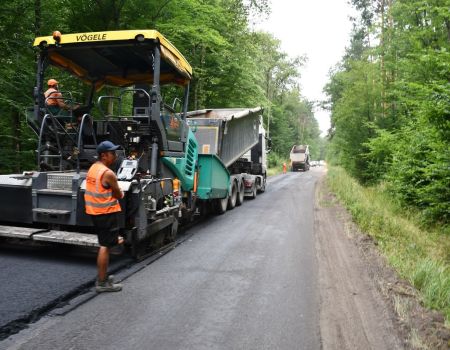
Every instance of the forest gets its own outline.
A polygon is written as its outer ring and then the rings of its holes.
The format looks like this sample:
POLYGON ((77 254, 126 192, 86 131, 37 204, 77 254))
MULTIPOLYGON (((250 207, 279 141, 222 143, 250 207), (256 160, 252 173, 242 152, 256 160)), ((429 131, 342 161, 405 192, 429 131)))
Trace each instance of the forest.
MULTIPOLYGON (((156 29, 172 42, 190 63, 193 68, 189 109, 262 106, 264 110, 264 122, 272 140, 272 151, 269 157, 270 166, 276 166, 287 158, 293 144, 305 143, 311 146, 312 156, 318 158, 322 141, 318 125, 313 113, 314 103, 303 98, 298 84, 306 57, 290 57, 280 49, 280 41, 268 33, 252 30, 249 22, 267 16, 270 11, 269 0, 174 0, 13 0, 2 5, 0 12, 0 29, 3 39, 0 44, 0 164, 0 173, 20 172, 35 168, 35 153, 37 138, 26 125, 25 109, 33 105, 32 94, 36 79, 36 55, 32 47, 33 39, 38 36, 46 36, 57 30, 63 33, 79 33, 112 30, 141 29, 156 29)), ((58 78, 66 83, 63 76, 58 78)))
POLYGON ((450 12, 449 0, 351 0, 352 5, 358 10, 359 17, 353 20, 353 30, 350 43, 343 58, 330 72, 330 79, 325 88, 328 98, 323 104, 331 111, 331 129, 329 133, 328 157, 333 163, 341 166, 364 186, 376 186, 381 191, 386 191, 402 206, 417 211, 425 225, 440 226, 448 229, 450 216, 450 12))
MULTIPOLYGON (((25 110, 33 104, 32 94, 35 83, 36 55, 32 47, 33 37, 49 35, 55 30, 66 33, 145 28, 158 30, 180 50, 194 68, 189 109, 263 106, 264 122, 272 140, 272 151, 269 158, 269 166, 276 167, 286 160, 293 144, 309 144, 313 159, 323 158, 324 143, 314 116, 315 102, 304 99, 300 86, 302 68, 308 57, 290 57, 281 50, 281 41, 270 34, 252 29, 251 23, 266 17, 270 12, 270 0, 33 0, 13 0, 3 4, 0 13, 0 29, 3 39, 0 46, 0 173, 21 172, 35 167, 35 153, 37 138, 26 125, 25 110)), ((450 10, 448 0, 350 0, 358 15, 353 18, 353 30, 345 55, 337 65, 330 70, 330 79, 324 90, 329 98, 321 104, 331 113, 331 126, 327 139, 327 156, 330 163, 340 165, 364 186, 378 186, 389 193, 402 205, 420 212, 424 223, 448 227, 450 215, 450 10)))

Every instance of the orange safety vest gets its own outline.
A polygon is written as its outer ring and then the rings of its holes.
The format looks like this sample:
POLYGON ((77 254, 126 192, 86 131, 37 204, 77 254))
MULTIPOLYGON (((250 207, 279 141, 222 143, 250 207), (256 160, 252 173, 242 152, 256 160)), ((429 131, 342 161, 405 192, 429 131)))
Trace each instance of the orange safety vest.
POLYGON ((47 105, 50 106, 59 106, 59 103, 60 99, 58 98, 62 98, 62 96, 60 92, 54 88, 49 88, 44 94, 46 99, 49 98, 46 102, 47 105))
POLYGON ((121 211, 120 205, 117 199, 112 196, 112 189, 104 187, 101 180, 104 174, 109 168, 100 162, 95 162, 90 168, 86 177, 86 189, 84 197, 86 213, 92 215, 99 215, 112 213, 121 211))

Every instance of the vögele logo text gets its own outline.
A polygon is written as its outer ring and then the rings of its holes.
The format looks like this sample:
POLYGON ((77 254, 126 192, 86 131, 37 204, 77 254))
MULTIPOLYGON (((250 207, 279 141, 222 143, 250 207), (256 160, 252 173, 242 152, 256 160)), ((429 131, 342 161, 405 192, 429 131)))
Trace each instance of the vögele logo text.
POLYGON ((77 41, 87 41, 102 40, 106 40, 106 38, 107 34, 105 33, 101 34, 87 34, 77 35, 76 37, 77 41))

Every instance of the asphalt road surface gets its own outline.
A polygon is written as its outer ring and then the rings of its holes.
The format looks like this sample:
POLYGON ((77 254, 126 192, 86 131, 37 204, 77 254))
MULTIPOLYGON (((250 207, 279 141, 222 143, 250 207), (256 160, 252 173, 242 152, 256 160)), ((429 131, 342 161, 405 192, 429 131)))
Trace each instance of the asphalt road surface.
POLYGON ((0 347, 27 349, 90 349, 94 348, 125 349, 320 349, 318 275, 313 232, 314 185, 321 173, 317 172, 291 173, 271 178, 266 192, 236 208, 192 228, 194 235, 169 253, 124 281, 124 290, 119 293, 99 295, 64 316, 45 317, 22 332, 0 343, 0 347))
MULTIPOLYGON (((59 245, 35 247, 9 244, 4 241, 0 248, 0 291, 0 339, 22 328, 29 322, 41 316, 41 314, 63 302, 68 298, 84 290, 94 282, 96 275, 96 255, 94 251, 84 251, 82 252, 59 245)), ((129 258, 124 257, 112 256, 111 263, 111 269, 116 269, 131 262, 129 258)))
MULTIPOLYGON (((336 205, 333 195, 323 188, 324 168, 313 168, 307 172, 289 173, 270 178, 266 192, 221 216, 215 216, 191 228, 189 238, 168 253, 130 274, 118 273, 124 284, 123 292, 97 295, 90 291, 91 298, 76 297, 66 312, 52 312, 18 333, 0 342, 0 349, 160 349, 164 350, 243 349, 275 349, 286 350, 309 349, 403 349, 405 342, 399 339, 394 316, 380 291, 376 287, 379 279, 367 269, 369 262, 352 242, 343 218, 346 211, 336 205)), ((70 265, 60 267, 59 275, 73 274, 72 281, 79 276, 70 265)), ((85 261, 77 269, 87 269, 82 273, 92 275, 93 267, 85 261)), ((45 263, 36 258, 36 268, 45 271, 45 263)), ((42 280, 51 278, 43 273, 42 280)))

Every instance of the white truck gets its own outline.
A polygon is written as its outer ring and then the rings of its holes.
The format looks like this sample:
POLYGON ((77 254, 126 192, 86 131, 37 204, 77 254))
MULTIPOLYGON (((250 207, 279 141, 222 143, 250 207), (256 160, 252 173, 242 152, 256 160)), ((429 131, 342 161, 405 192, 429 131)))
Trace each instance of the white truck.
POLYGON ((310 166, 309 146, 307 145, 294 145, 291 150, 290 155, 290 170, 292 171, 296 171, 300 169, 304 171, 305 171, 309 170, 310 166))

